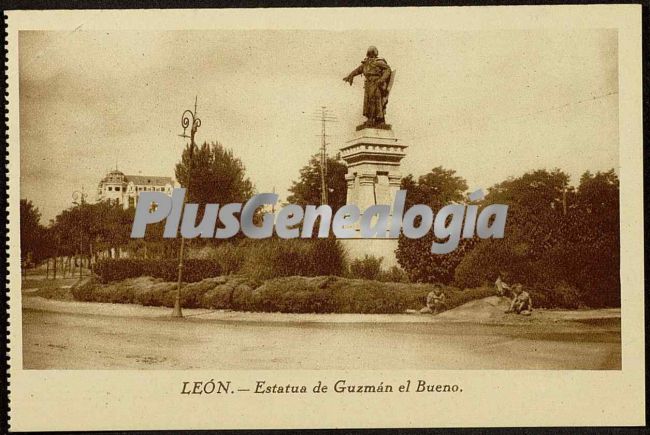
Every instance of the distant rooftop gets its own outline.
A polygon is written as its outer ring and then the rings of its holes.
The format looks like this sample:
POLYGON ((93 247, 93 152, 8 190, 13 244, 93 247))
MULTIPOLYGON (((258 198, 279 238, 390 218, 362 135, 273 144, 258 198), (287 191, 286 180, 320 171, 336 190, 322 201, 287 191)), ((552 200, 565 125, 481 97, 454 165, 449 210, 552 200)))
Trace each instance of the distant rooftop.
POLYGON ((102 179, 100 184, 107 182, 127 183, 131 182, 136 185, 147 186, 162 186, 169 184, 174 185, 171 177, 145 175, 127 175, 116 169, 111 171, 102 179))
POLYGON ((132 182, 136 185, 154 185, 159 186, 169 184, 173 184, 171 177, 156 176, 138 175, 125 175, 125 180, 127 183, 132 182))

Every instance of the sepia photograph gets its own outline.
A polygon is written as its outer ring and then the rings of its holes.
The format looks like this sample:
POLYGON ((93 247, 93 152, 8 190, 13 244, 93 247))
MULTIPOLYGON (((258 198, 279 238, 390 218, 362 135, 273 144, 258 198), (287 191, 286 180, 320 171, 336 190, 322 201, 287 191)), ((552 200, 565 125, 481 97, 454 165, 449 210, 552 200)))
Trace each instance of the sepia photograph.
POLYGON ((86 371, 148 373, 175 371, 182 377, 170 387, 176 395, 265 394, 318 392, 328 371, 440 371, 436 377, 411 377, 404 386, 382 379, 331 378, 330 392, 341 394, 410 392, 460 397, 471 386, 454 380, 453 372, 508 371, 513 388, 534 372, 551 377, 619 373, 625 368, 622 302, 644 293, 622 283, 624 231, 634 231, 622 214, 627 200, 622 187, 638 175, 622 162, 622 55, 620 29, 608 25, 455 27, 390 23, 390 12, 362 9, 375 24, 321 25, 306 10, 302 24, 199 27, 136 25, 129 21, 53 29, 26 26, 15 32, 14 103, 10 182, 14 188, 11 242, 20 258, 11 258, 20 279, 11 282, 11 304, 21 317, 10 325, 21 333, 12 367, 23 375, 81 376, 86 371), (274 382, 258 373, 313 373, 310 384, 274 382), (224 371, 250 371, 250 382, 231 384, 224 371))
POLYGON ((25 368, 251 368, 620 369, 620 306, 617 31, 604 29, 567 32, 523 31, 481 32, 311 32, 307 31, 197 32, 24 32, 20 33, 21 175, 21 245, 25 368), (432 232, 420 238, 336 239, 332 237, 288 240, 276 235, 259 240, 242 237, 163 238, 162 224, 150 224, 143 238, 130 239, 131 227, 141 192, 170 192, 180 186, 187 188, 186 201, 199 204, 198 225, 206 204, 244 203, 256 193, 277 192, 279 204, 328 205, 335 211, 349 203, 363 209, 376 204, 393 205, 397 189, 406 190, 406 205, 427 204, 436 210, 448 204, 508 204, 504 239, 463 238, 454 252, 431 254, 432 232), (485 197, 473 200, 467 195, 481 189, 485 197), (316 341, 321 348, 316 354, 308 343, 316 341))

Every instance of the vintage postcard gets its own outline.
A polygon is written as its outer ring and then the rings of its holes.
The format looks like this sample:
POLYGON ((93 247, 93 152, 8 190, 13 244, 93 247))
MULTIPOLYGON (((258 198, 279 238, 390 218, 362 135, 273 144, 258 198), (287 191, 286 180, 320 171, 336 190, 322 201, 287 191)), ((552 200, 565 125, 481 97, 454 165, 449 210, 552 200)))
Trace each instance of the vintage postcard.
POLYGON ((645 425, 644 381, 641 6, 630 5, 312 9, 7 11, 9 306, 11 430, 447 427, 645 425))

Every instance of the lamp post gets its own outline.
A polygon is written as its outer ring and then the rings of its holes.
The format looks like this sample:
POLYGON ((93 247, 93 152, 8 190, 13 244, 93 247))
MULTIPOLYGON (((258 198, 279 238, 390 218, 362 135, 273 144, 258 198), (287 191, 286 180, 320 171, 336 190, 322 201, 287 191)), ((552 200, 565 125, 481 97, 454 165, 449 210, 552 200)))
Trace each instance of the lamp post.
MULTIPOLYGON (((191 171, 193 156, 193 152, 195 144, 194 138, 197 130, 201 125, 201 121, 197 116, 197 97, 195 97, 195 101, 194 112, 188 109, 183 112, 181 122, 183 129, 183 134, 179 135, 181 137, 190 139, 189 160, 187 173, 186 192, 185 199, 189 196, 191 176, 191 171), (188 127, 190 127, 190 135, 185 134, 188 127)), ((177 289, 174 302, 174 307, 172 317, 182 318, 181 300, 182 280, 184 253, 184 248, 185 240, 181 233, 181 242, 179 254, 178 275, 178 280, 177 289)))
POLYGON ((79 260, 80 264, 79 271, 79 277, 82 278, 83 254, 83 230, 84 226, 83 217, 83 207, 85 203, 85 199, 87 195, 84 191, 83 185, 80 191, 74 191, 72 194, 73 204, 80 207, 81 215, 81 220, 80 224, 81 230, 79 233, 80 241, 80 247, 79 245, 80 252, 80 256, 79 260))

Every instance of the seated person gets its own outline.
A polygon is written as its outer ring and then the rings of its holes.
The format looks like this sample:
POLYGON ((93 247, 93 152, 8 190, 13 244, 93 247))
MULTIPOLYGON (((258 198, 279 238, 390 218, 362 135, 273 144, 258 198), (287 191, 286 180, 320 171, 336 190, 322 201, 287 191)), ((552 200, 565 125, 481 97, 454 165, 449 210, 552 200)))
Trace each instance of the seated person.
POLYGON ((508 313, 513 312, 517 314, 529 315, 532 310, 532 300, 528 292, 524 291, 521 284, 516 284, 512 289, 514 296, 510 308, 505 312, 508 313))
POLYGON ((440 311, 446 306, 445 302, 446 296, 441 287, 442 286, 435 286, 433 291, 432 291, 427 295, 426 304, 427 306, 419 311, 422 313, 431 313, 436 314, 440 311))
POLYGON ((511 290, 511 287, 501 279, 501 275, 500 273, 495 283, 496 290, 498 296, 508 296, 511 290))

